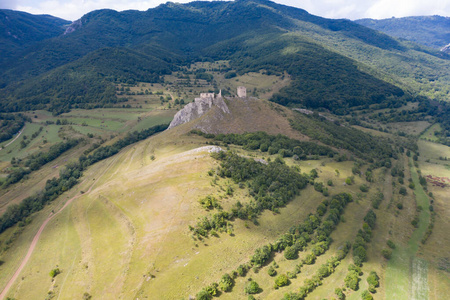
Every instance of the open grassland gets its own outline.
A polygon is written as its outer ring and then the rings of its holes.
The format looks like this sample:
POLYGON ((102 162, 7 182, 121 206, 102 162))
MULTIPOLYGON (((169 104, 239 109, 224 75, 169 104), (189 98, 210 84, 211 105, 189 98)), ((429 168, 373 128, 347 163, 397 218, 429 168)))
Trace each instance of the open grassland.
MULTIPOLYGON (((12 157, 19 158, 23 158, 31 154, 47 149, 52 145, 62 140, 58 133, 59 131, 59 126, 45 126, 40 134, 35 138, 30 137, 37 132, 42 125, 35 123, 26 123, 22 131, 22 134, 15 141, 5 148, 0 151, 0 161, 10 161, 12 157), (21 143, 22 141, 29 142, 26 146, 22 148, 21 143)), ((9 143, 9 140, 2 143, 5 144, 9 143)))
POLYGON ((416 136, 420 135, 423 132, 431 125, 429 122, 425 121, 417 121, 413 122, 397 122, 389 123, 388 128, 395 132, 401 132, 405 133, 409 135, 416 136))
POLYGON ((434 142, 438 140, 436 136, 435 137, 435 132, 440 132, 442 129, 440 125, 441 124, 435 124, 431 126, 419 137, 422 139, 434 142))
MULTIPOLYGON (((109 295, 114 298, 153 297, 160 299, 184 298, 195 294, 203 287, 246 261, 256 248, 274 240, 284 233, 294 224, 301 222, 323 200, 323 196, 310 186, 298 197, 278 214, 264 212, 257 226, 238 220, 234 222, 234 237, 223 233, 218 238, 212 237, 203 241, 192 241, 187 225, 194 225, 196 218, 207 214, 196 201, 203 196, 215 192, 227 184, 225 179, 220 179, 217 186, 212 186, 207 171, 218 165, 206 151, 189 151, 202 145, 204 140, 195 136, 185 136, 178 139, 176 144, 167 142, 168 135, 173 135, 177 132, 168 132, 129 147, 115 157, 95 165, 86 174, 81 185, 72 191, 72 195, 87 190, 89 183, 94 183, 94 189, 74 202, 65 210, 51 221, 41 237, 35 252, 22 274, 11 290, 10 296, 29 299, 38 298, 50 291, 62 299, 71 299, 80 297, 86 292, 95 297, 109 295), (52 281, 48 272, 57 267, 63 272, 52 281), (38 287, 32 290, 29 286, 38 287)), ((2 283, 10 275, 23 253, 13 249, 24 249, 43 218, 70 196, 69 193, 35 216, 33 221, 12 245, 4 257, 6 263, 1 267, 10 271, 2 273, 2 283)), ((301 161, 300 168, 306 172, 318 166, 321 179, 333 178, 335 182, 332 192, 349 191, 342 183, 344 179, 336 177, 335 168, 341 169, 341 176, 347 176, 349 163, 338 163, 327 161, 301 161)), ((355 203, 346 215, 349 232, 344 234, 345 238, 354 235, 357 229, 353 224, 353 215, 359 223, 362 214, 351 210, 358 209, 366 210, 366 206, 355 203)), ((246 194, 237 193, 232 197, 223 201, 232 201, 246 194)), ((230 297, 241 295, 237 285, 230 297)), ((278 294, 267 287, 268 298, 278 294)), ((280 266, 287 269, 290 263, 281 261, 280 266)), ((339 247, 337 242, 332 248, 339 247)))
MULTIPOLYGON (((433 230, 427 242, 420 248, 421 257, 425 258, 430 262, 428 278, 430 291, 429 294, 430 299, 439 299, 448 295, 450 288, 450 237, 448 233, 450 230, 450 187, 444 187, 436 186, 428 182, 428 191, 432 193, 433 206, 436 213, 436 218, 433 230)), ((419 150, 421 154, 419 160, 420 168, 423 175, 431 175, 435 177, 446 177, 450 178, 450 169, 447 161, 436 160, 438 156, 450 157, 450 148, 446 146, 436 144, 424 141, 419 141, 419 150)))
MULTIPOLYGON (((246 263, 258 247, 273 242, 293 225, 299 224, 325 197, 310 186, 277 214, 267 211, 258 219, 259 225, 239 220, 233 221, 234 231, 232 236, 225 233, 202 240, 193 240, 187 226, 195 225, 197 218, 210 214, 201 207, 197 200, 209 194, 217 195, 225 209, 236 200, 248 201, 247 189, 240 189, 227 179, 219 179, 215 185, 207 172, 219 164, 204 150, 194 150, 205 145, 205 139, 195 135, 178 135, 186 130, 181 126, 126 148, 114 157, 94 165, 85 174, 82 184, 34 216, 33 221, 11 245, 2 258, 5 262, 0 282, 4 283, 14 270, 42 220, 71 196, 86 190, 94 183, 92 191, 83 195, 53 219, 45 230, 30 261, 8 295, 20 299, 32 299, 45 297, 49 291, 60 299, 81 298, 85 292, 95 298, 186 299, 213 282, 218 282, 224 273, 230 273, 241 264, 246 263), (57 266, 62 271, 52 282, 49 272, 57 266), (231 196, 226 196, 224 190, 230 183, 237 191, 231 196)), ((244 288, 250 277, 262 287, 258 299, 280 299, 286 292, 295 291, 318 270, 319 266, 336 253, 345 241, 353 241, 367 211, 371 206, 371 198, 378 191, 383 191, 385 198, 377 212, 377 221, 368 250, 368 260, 364 265, 359 290, 355 292, 347 290, 347 299, 360 299, 362 291, 368 288, 366 277, 372 270, 381 276, 381 285, 377 290, 376 299, 391 299, 390 281, 400 285, 409 275, 400 273, 410 266, 409 261, 397 260, 398 254, 389 263, 400 267, 384 276, 387 264, 381 253, 388 239, 395 241, 399 249, 408 248, 407 242, 414 228, 410 224, 416 208, 411 189, 406 196, 399 196, 388 170, 381 168, 376 171, 368 193, 363 193, 358 189, 366 180, 355 175, 355 183, 350 186, 344 184, 345 178, 352 175, 353 161, 337 162, 328 157, 320 160, 296 161, 286 157, 288 165, 297 165, 303 173, 317 168, 320 182, 334 181, 329 190, 331 195, 350 191, 355 201, 347 205, 342 221, 331 235, 333 242, 329 250, 312 265, 305 265, 289 286, 277 289, 273 288, 274 278, 267 274, 268 265, 256 273, 251 269, 245 277, 237 277, 232 292, 220 294, 222 299, 246 299, 244 288), (400 211, 394 206, 401 201, 405 208, 400 211)), ((331 276, 324 279, 324 284, 310 294, 311 299, 334 298, 334 287, 343 287, 347 268, 352 262, 351 251, 331 276)), ((428 281, 430 286, 436 286, 435 291, 429 293, 437 299, 448 291, 442 271, 432 271, 428 281)), ((299 260, 286 260, 281 252, 272 258, 278 265, 277 272, 282 275, 294 269, 299 260)), ((268 159, 269 155, 254 151, 249 152, 233 146, 234 150, 245 156, 268 159)), ((299 254, 301 260, 311 250, 310 246, 299 254)), ((4 239, 18 228, 13 228, 1 235, 4 239)), ((408 291, 397 290, 395 295, 410 295, 408 291)), ((423 260, 418 260, 416 265, 420 270, 423 260)))

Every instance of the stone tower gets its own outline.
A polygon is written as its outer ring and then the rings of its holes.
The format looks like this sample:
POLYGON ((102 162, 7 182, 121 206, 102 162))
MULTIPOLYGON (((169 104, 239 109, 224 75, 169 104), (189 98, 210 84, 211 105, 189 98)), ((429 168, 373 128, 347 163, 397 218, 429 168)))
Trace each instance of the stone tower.
POLYGON ((247 97, 246 88, 243 86, 239 86, 237 89, 237 94, 239 98, 245 98, 247 97))

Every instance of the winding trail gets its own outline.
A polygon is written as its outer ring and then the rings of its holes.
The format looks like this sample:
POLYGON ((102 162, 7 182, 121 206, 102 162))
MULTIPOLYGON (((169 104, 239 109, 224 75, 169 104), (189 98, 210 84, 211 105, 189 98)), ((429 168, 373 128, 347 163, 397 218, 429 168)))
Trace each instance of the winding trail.
MULTIPOLYGON (((66 202, 63 207, 56 212, 49 215, 49 216, 43 223, 34 237, 31 243, 27 253, 23 259, 20 265, 14 274, 3 289, 0 295, 0 300, 3 300, 6 296, 9 290, 14 283, 17 279, 21 272, 23 270, 34 251, 36 247, 38 241, 43 231, 47 225, 54 217, 60 213, 69 205, 75 200, 82 196, 86 195, 86 194, 90 193, 93 187, 106 172, 114 163, 117 159, 117 155, 116 157, 104 171, 90 187, 88 191, 84 192, 83 194, 79 194, 73 197, 66 202)), ((87 180, 85 179, 82 183, 87 180)))
POLYGON ((18 133, 16 137, 11 141, 3 147, 0 147, 0 151, 2 150, 11 144, 16 140, 19 138, 23 131, 23 129, 21 129, 18 133))
MULTIPOLYGON (((29 259, 34 251, 38 241, 43 231, 47 225, 55 216, 61 212, 71 203, 76 199, 84 195, 84 194, 80 194, 75 196, 67 201, 64 205, 59 211, 55 213, 50 215, 43 223, 34 237, 27 253, 20 265, 14 274, 5 287, 0 295, 0 299, 4 299, 7 293, 26 265, 29 259)), ((90 192, 92 190, 93 184, 85 194, 90 192)))

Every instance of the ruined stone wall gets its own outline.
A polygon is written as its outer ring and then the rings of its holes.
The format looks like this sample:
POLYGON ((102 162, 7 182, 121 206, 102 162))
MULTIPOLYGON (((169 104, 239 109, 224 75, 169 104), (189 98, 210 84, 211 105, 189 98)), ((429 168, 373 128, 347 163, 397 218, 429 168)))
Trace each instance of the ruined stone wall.
POLYGON ((246 88, 243 86, 239 86, 237 89, 237 94, 239 98, 246 98, 247 96, 246 88))

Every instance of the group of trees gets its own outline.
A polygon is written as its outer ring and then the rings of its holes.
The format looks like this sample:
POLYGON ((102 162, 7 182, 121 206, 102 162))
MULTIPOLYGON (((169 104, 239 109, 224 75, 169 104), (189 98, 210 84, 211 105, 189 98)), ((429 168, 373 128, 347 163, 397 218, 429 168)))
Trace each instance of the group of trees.
POLYGON ((14 135, 18 133, 21 128, 25 125, 25 122, 31 122, 31 119, 29 117, 22 115, 24 114, 18 113, 20 114, 0 114, 0 143, 7 140, 11 139, 14 135))
POLYGON ((372 231, 375 227, 376 218, 376 214, 370 209, 366 214, 364 218, 364 222, 362 228, 363 229, 359 229, 357 235, 353 244, 353 258, 355 266, 362 266, 362 263, 367 260, 367 243, 371 242, 372 235, 372 231))
POLYGON ((257 216, 265 209, 275 211, 280 207, 284 206, 298 194, 300 190, 306 187, 308 180, 307 176, 300 174, 296 168, 287 166, 283 161, 278 159, 265 165, 252 159, 242 157, 232 152, 224 152, 222 151, 211 155, 221 162, 220 168, 217 172, 218 176, 231 178, 234 182, 239 183, 248 181, 249 192, 253 200, 243 205, 238 202, 232 207, 232 215, 239 218, 256 220, 257 216))
POLYGON ((59 143, 55 145, 51 146, 49 150, 45 152, 44 151, 30 156, 26 161, 25 159, 24 165, 28 169, 21 168, 15 169, 12 173, 8 174, 7 179, 2 183, 2 188, 6 188, 6 187, 19 181, 26 175, 33 171, 40 169, 44 165, 60 156, 63 153, 71 149, 77 145, 81 141, 78 139, 70 139, 66 141, 59 143))
MULTIPOLYGON (((329 236, 340 220, 340 216, 349 202, 353 201, 351 195, 347 193, 340 193, 332 197, 331 201, 327 200, 322 201, 320 207, 325 206, 325 211, 329 208, 330 212, 325 221, 321 221, 323 215, 315 214, 309 214, 307 218, 301 223, 290 228, 288 232, 282 235, 273 243, 268 244, 256 249, 250 258, 248 263, 239 266, 231 275, 225 274, 219 282, 218 286, 225 292, 229 292, 234 283, 234 279, 238 276, 245 276, 248 270, 253 267, 256 270, 268 264, 273 257, 274 252, 283 252, 287 259, 298 259, 298 251, 302 251, 314 238, 315 243, 310 252, 296 267, 295 272, 288 272, 287 275, 281 274, 275 278, 275 287, 278 288, 289 284, 289 279, 294 278, 304 264, 314 264, 316 257, 322 255, 329 247, 331 240, 329 236)), ((317 274, 311 279, 306 280, 304 287, 301 288, 299 294, 294 293, 286 294, 284 299, 304 299, 308 293, 312 292, 322 281, 322 279, 332 274, 342 259, 344 259, 351 248, 351 244, 347 242, 338 250, 337 255, 327 260, 319 269, 317 274)), ((217 287, 217 283, 213 283, 200 291, 197 295, 197 299, 212 299, 213 294, 216 290, 210 287, 217 287)), ((275 268, 279 266, 274 262, 268 269, 269 276, 273 276, 277 275, 275 268)), ((260 289, 258 284, 257 288, 245 290, 248 294, 259 293, 260 289)), ((250 286, 250 282, 247 287, 256 287, 256 282, 250 286)), ((317 208, 317 211, 323 211, 323 208, 317 208)))
POLYGON ((391 157, 395 154, 390 143, 384 139, 373 136, 351 127, 342 126, 334 122, 329 121, 317 115, 305 115, 298 113, 297 117, 291 120, 291 126, 295 129, 308 136, 327 145, 348 150, 357 156, 370 162, 391 157))
POLYGON ((199 130, 194 130, 190 132, 218 141, 219 141, 225 144, 232 144, 241 146, 246 150, 259 150, 262 152, 267 152, 272 155, 275 154, 279 154, 284 157, 293 157, 296 159, 306 159, 310 156, 316 155, 325 156, 332 156, 336 153, 329 147, 310 142, 296 140, 280 134, 276 135, 270 135, 265 132, 260 132, 240 134, 206 134, 199 130))

